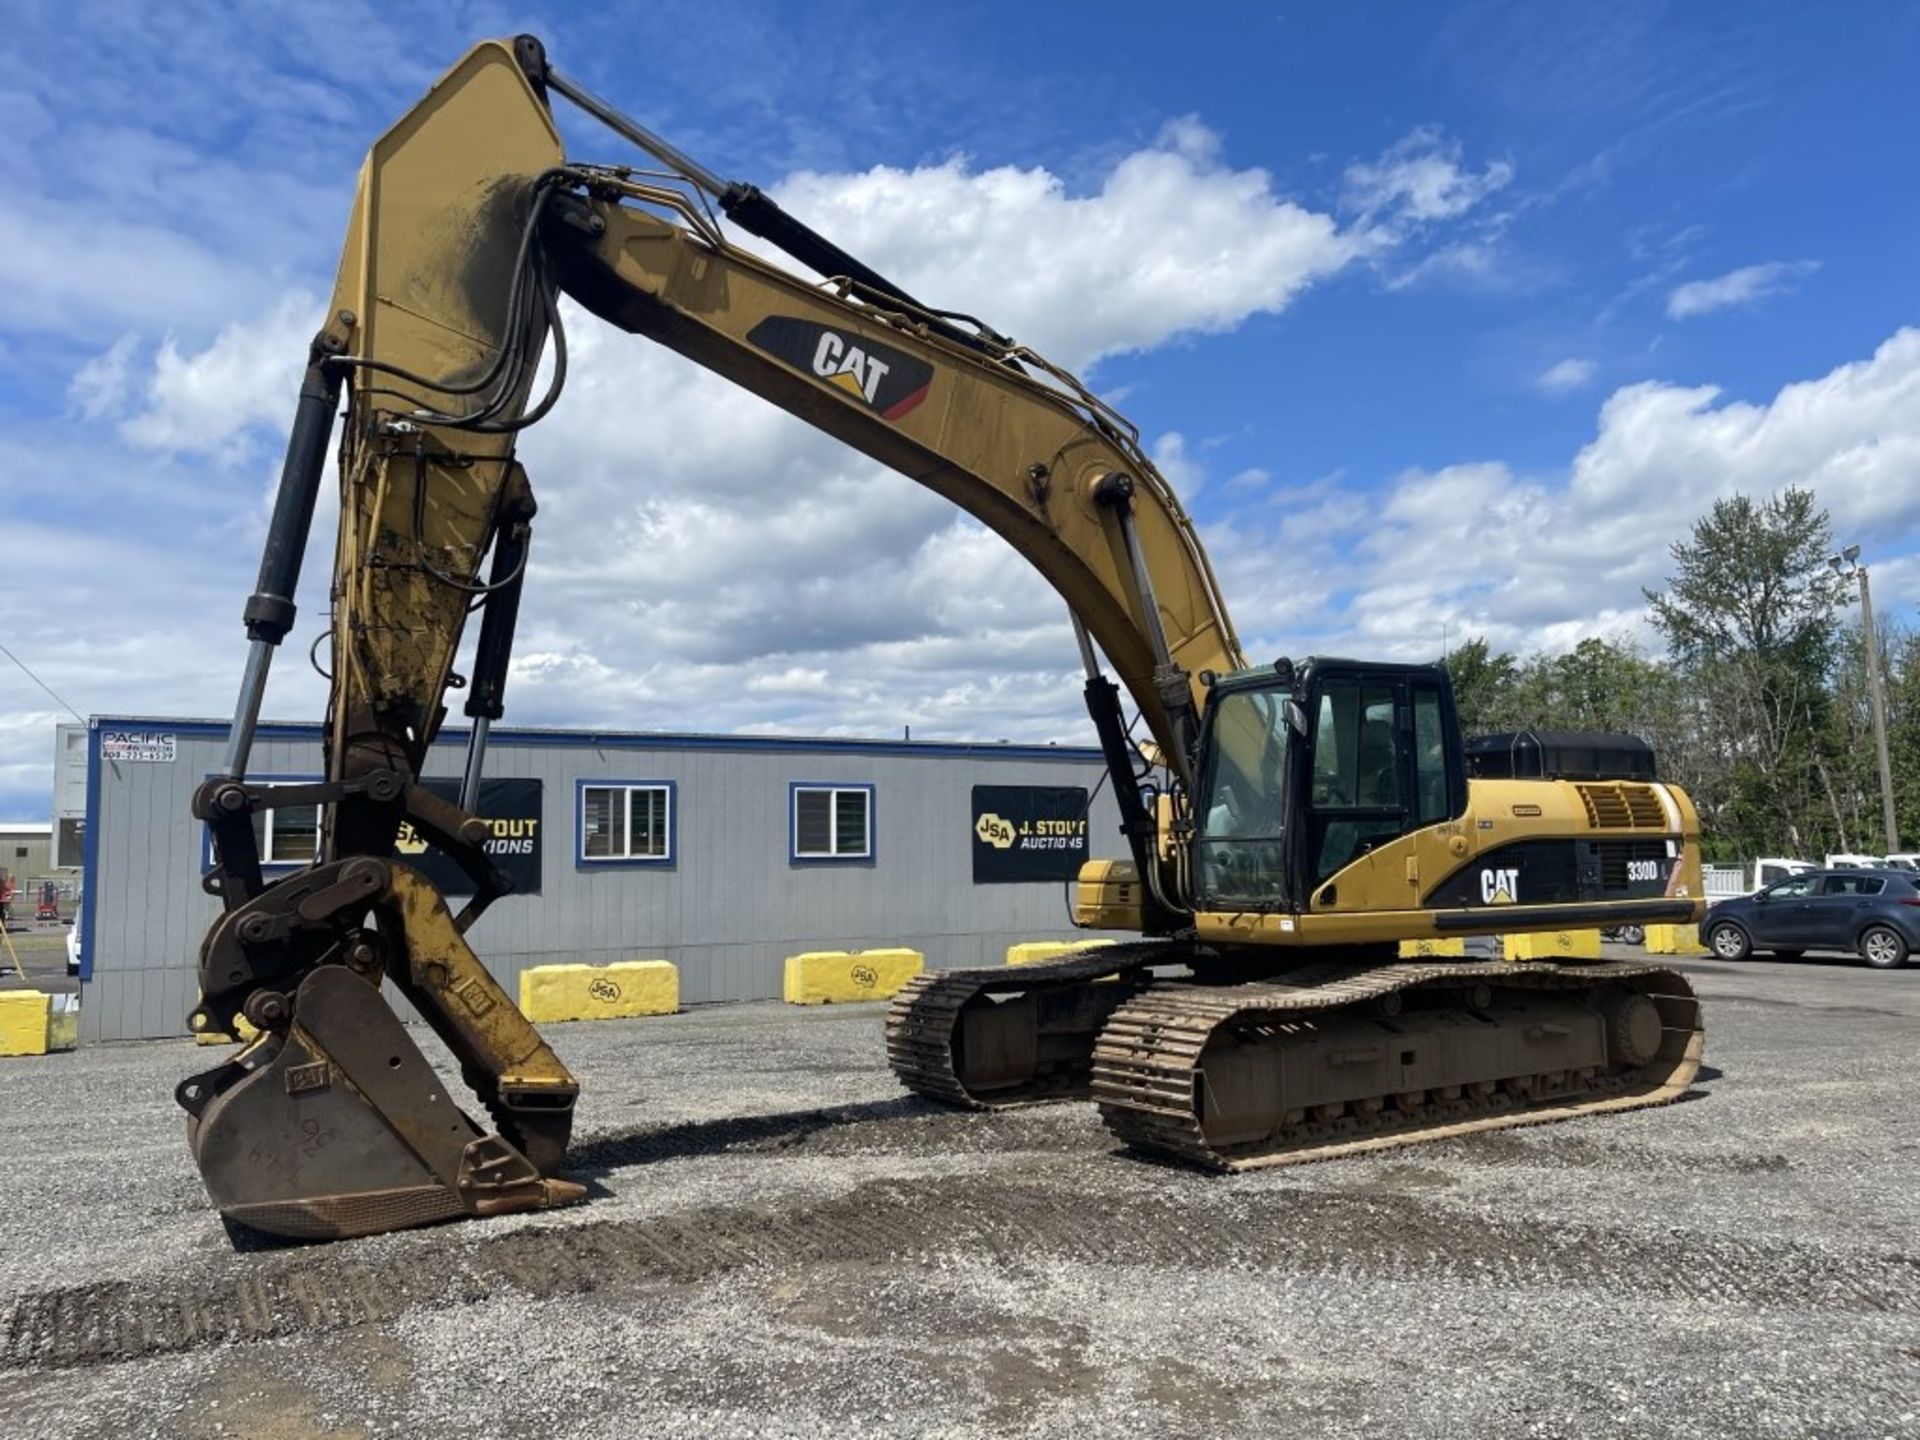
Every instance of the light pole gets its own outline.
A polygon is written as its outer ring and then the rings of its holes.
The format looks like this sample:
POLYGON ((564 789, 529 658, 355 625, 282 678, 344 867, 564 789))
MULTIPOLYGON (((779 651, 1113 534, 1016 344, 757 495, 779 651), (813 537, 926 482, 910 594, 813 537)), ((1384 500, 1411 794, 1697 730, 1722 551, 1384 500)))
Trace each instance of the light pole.
POLYGON ((1900 850, 1885 720, 1880 659, 1875 635, 1867 566, 1857 564, 1861 546, 1851 545, 1829 559, 1829 564, 1837 575, 1857 577, 1861 602, 1862 630, 1881 793, 1887 854, 1900 850))

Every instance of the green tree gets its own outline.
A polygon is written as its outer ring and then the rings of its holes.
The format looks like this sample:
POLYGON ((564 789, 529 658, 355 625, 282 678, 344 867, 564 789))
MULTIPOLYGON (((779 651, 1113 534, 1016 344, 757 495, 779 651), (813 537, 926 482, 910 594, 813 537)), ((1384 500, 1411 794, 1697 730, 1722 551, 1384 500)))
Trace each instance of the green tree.
MULTIPOLYGON (((1882 656, 1888 744, 1897 822, 1903 849, 1920 848, 1920 635, 1889 619, 1876 625, 1882 656)), ((1860 632, 1854 628, 1841 643, 1842 662, 1836 675, 1837 743, 1847 747, 1849 790, 1862 816, 1858 829, 1863 849, 1876 851, 1883 840, 1878 770, 1872 744, 1860 632)))
POLYGON ((1578 643, 1572 650, 1559 655, 1538 654, 1523 666, 1514 694, 1514 710, 1524 724, 1543 729, 1617 731, 1644 735, 1655 727, 1663 677, 1662 668, 1646 660, 1637 647, 1623 641, 1592 637, 1578 643))
POLYGON ((1469 736, 1509 729, 1513 693, 1519 666, 1513 654, 1493 651, 1484 637, 1474 637, 1450 652, 1443 661, 1452 681, 1462 732, 1469 736))
POLYGON ((1763 501, 1740 495, 1719 501, 1693 526, 1690 539, 1670 547, 1675 566, 1666 593, 1647 592, 1653 623, 1666 640, 1673 659, 1699 696, 1701 743, 1725 761, 1695 797, 1720 849, 1751 853, 1780 848, 1813 857, 1836 845, 1846 826, 1834 772, 1831 678, 1838 637, 1837 613, 1846 584, 1825 565, 1832 541, 1827 517, 1809 490, 1791 488, 1763 501))

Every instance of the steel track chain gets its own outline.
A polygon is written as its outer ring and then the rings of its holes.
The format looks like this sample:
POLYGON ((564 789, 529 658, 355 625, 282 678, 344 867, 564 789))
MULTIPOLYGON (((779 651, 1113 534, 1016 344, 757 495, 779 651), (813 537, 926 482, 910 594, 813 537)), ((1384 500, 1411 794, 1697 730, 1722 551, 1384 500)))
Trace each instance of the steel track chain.
POLYGON ((886 1054, 897 1080, 911 1091, 941 1103, 968 1109, 1000 1109, 1089 1096, 1089 1082, 1082 1067, 1046 1067, 1026 1088, 982 1097, 969 1091, 955 1070, 954 1035, 966 1005, 984 995, 1024 993, 1124 977, 1156 964, 1181 963, 1189 956, 1188 945, 1157 940, 1113 944, 1046 963, 1016 967, 980 967, 927 972, 906 983, 890 1002, 885 1029, 886 1054))
POLYGON ((1318 966, 1294 972, 1286 980, 1220 987, 1163 982, 1142 991, 1116 1010, 1095 1045, 1092 1092, 1110 1132, 1132 1149, 1211 1169, 1234 1170, 1303 1162, 1606 1111, 1665 1104, 1685 1092, 1698 1070, 1703 1041, 1698 1002, 1684 978, 1662 967, 1615 962, 1485 962, 1369 966, 1318 966), (1502 1090, 1426 1102, 1410 1109, 1381 1105, 1370 1114, 1353 1109, 1335 1119, 1285 1126, 1263 1146, 1222 1151, 1206 1140, 1197 1104, 1203 1052, 1221 1026, 1300 1025, 1416 988, 1470 986, 1572 990, 1623 981, 1642 991, 1660 1007, 1663 1035, 1659 1056, 1633 1072, 1598 1076, 1585 1094, 1532 1105, 1502 1090))

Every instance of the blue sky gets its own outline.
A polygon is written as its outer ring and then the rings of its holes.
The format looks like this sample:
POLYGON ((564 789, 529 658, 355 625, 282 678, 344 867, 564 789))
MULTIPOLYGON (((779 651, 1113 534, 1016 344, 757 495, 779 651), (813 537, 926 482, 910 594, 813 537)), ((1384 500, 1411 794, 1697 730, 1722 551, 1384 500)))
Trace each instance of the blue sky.
MULTIPOLYGON (((225 714, 239 674, 240 627, 301 352, 327 290, 360 153, 474 38, 536 30, 559 65, 725 174, 753 180, 931 300, 971 310, 1078 368, 1134 418, 1200 521, 1249 649, 1431 658, 1446 636, 1483 633, 1514 649, 1569 645, 1588 633, 1645 637, 1640 586, 1660 584, 1666 547, 1718 495, 1809 480, 1873 565, 1883 606, 1910 623, 1920 585, 1920 282, 1913 265, 1920 11, 1909 5, 1024 6, 741 5, 14 6, 0 87, 0 623, 9 644, 84 713, 225 714)), ((562 407, 525 448, 544 510, 509 718, 534 723, 1065 739, 1082 733, 1064 612, 1002 545, 938 503, 712 380, 580 319, 582 366, 562 407)), ((11 666, 0 670, 0 815, 45 815, 56 707, 11 666)), ((275 716, 317 716, 323 691, 290 645, 267 704, 275 716)), ((568 142, 581 159, 626 159, 618 139, 570 116, 568 142)), ((307 587, 298 649, 323 625, 319 581, 307 587)), ((307 572, 323 580, 330 537, 322 517, 307 572)))

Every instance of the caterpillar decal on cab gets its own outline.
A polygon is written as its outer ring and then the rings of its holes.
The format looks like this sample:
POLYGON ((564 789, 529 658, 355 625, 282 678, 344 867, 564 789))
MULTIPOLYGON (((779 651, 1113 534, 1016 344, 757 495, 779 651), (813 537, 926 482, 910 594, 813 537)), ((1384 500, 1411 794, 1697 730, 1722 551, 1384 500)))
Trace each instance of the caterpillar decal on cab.
POLYGON ((899 419, 919 405, 927 396, 934 369, 923 360, 863 336, 797 317, 771 316, 758 323, 748 334, 749 341, 783 361, 847 391, 891 421, 899 419))

